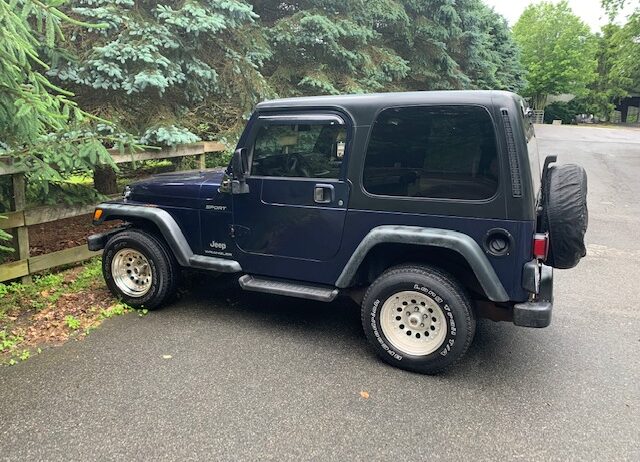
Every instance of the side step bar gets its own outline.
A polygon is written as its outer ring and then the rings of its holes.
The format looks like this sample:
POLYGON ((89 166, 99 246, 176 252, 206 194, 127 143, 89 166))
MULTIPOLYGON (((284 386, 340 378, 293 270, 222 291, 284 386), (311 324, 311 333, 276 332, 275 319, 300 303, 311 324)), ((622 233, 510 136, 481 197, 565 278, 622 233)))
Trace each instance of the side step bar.
POLYGON ((298 282, 268 279, 249 275, 245 275, 239 278, 239 284, 244 290, 268 293, 295 297, 326 302, 330 302, 334 300, 338 294, 338 289, 327 286, 321 286, 298 282))

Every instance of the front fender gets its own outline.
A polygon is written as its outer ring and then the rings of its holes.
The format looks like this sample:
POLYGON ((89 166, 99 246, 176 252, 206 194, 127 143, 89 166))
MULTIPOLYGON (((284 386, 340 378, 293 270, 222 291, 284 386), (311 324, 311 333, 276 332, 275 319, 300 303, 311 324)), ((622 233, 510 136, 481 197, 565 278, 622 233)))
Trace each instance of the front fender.
POLYGON ((194 254, 185 237, 175 220, 168 212, 160 208, 146 205, 134 205, 108 202, 97 205, 96 210, 102 210, 98 219, 93 221, 95 225, 103 222, 116 219, 141 221, 146 220, 156 225, 178 262, 181 266, 198 268, 224 272, 241 272, 240 264, 233 260, 194 254))
POLYGON ((370 250, 378 244, 387 243, 403 243, 445 248, 458 252, 467 261, 488 298, 495 302, 509 302, 509 296, 483 251, 474 239, 465 234, 450 230, 410 226, 384 225, 372 229, 364 238, 351 257, 337 280, 335 285, 340 288, 347 288, 352 281, 360 265, 370 250))

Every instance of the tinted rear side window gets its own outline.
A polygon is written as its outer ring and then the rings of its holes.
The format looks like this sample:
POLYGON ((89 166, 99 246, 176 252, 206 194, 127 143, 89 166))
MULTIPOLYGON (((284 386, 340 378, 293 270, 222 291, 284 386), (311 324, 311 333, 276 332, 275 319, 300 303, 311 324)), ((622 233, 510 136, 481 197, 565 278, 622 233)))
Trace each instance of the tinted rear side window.
POLYGON ((523 126, 527 143, 527 148, 529 161, 535 194, 537 194, 540 189, 541 183, 541 169, 537 141, 535 135, 535 130, 532 121, 531 114, 528 109, 526 109, 522 100, 521 101, 521 105, 523 121, 523 126))
POLYGON ((380 113, 374 124, 366 154, 363 180, 365 191, 377 195, 474 200, 487 199, 495 195, 498 185, 498 160, 495 135, 491 118, 484 108, 472 106, 424 106, 386 109, 380 113))

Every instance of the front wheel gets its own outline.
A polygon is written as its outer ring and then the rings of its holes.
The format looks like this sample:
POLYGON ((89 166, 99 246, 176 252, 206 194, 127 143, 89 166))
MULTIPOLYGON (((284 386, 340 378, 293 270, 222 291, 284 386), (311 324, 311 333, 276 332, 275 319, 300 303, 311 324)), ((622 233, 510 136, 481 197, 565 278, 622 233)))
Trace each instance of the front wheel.
POLYGON ((464 290, 454 278, 433 267, 418 265, 405 265, 387 270, 369 287, 362 303, 362 323, 366 335, 380 357, 390 364, 403 369, 429 374, 437 373, 459 360, 466 352, 473 339, 476 325, 474 313, 469 298, 464 290))
POLYGON ((170 298, 175 291, 178 275, 177 265, 169 251, 161 241, 152 235, 139 230, 127 230, 114 235, 107 243, 104 250, 102 262, 103 274, 107 285, 113 294, 129 305, 151 309, 158 307, 170 298))

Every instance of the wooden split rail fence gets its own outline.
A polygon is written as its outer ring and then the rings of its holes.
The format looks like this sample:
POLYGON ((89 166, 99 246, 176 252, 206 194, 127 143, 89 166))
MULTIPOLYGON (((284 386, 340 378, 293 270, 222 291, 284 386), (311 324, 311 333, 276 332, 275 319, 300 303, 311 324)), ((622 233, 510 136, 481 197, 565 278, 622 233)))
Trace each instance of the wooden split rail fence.
MULTIPOLYGON (((12 211, 0 214, 6 216, 6 219, 0 219, 0 229, 14 230, 14 245, 17 261, 0 264, 0 282, 21 278, 23 282, 30 282, 32 274, 60 266, 83 261, 101 253, 89 251, 86 244, 59 251, 37 256, 30 256, 28 226, 46 223, 91 213, 96 205, 82 205, 68 206, 60 205, 40 207, 28 209, 26 205, 26 185, 24 172, 11 166, 0 163, 0 176, 10 175, 12 179, 12 198, 11 205, 12 211)), ((112 153, 113 160, 117 164, 147 160, 156 160, 180 157, 197 156, 199 169, 205 169, 205 157, 207 153, 220 152, 225 150, 224 145, 218 142, 200 142, 166 149, 137 152, 133 154, 112 153)))

